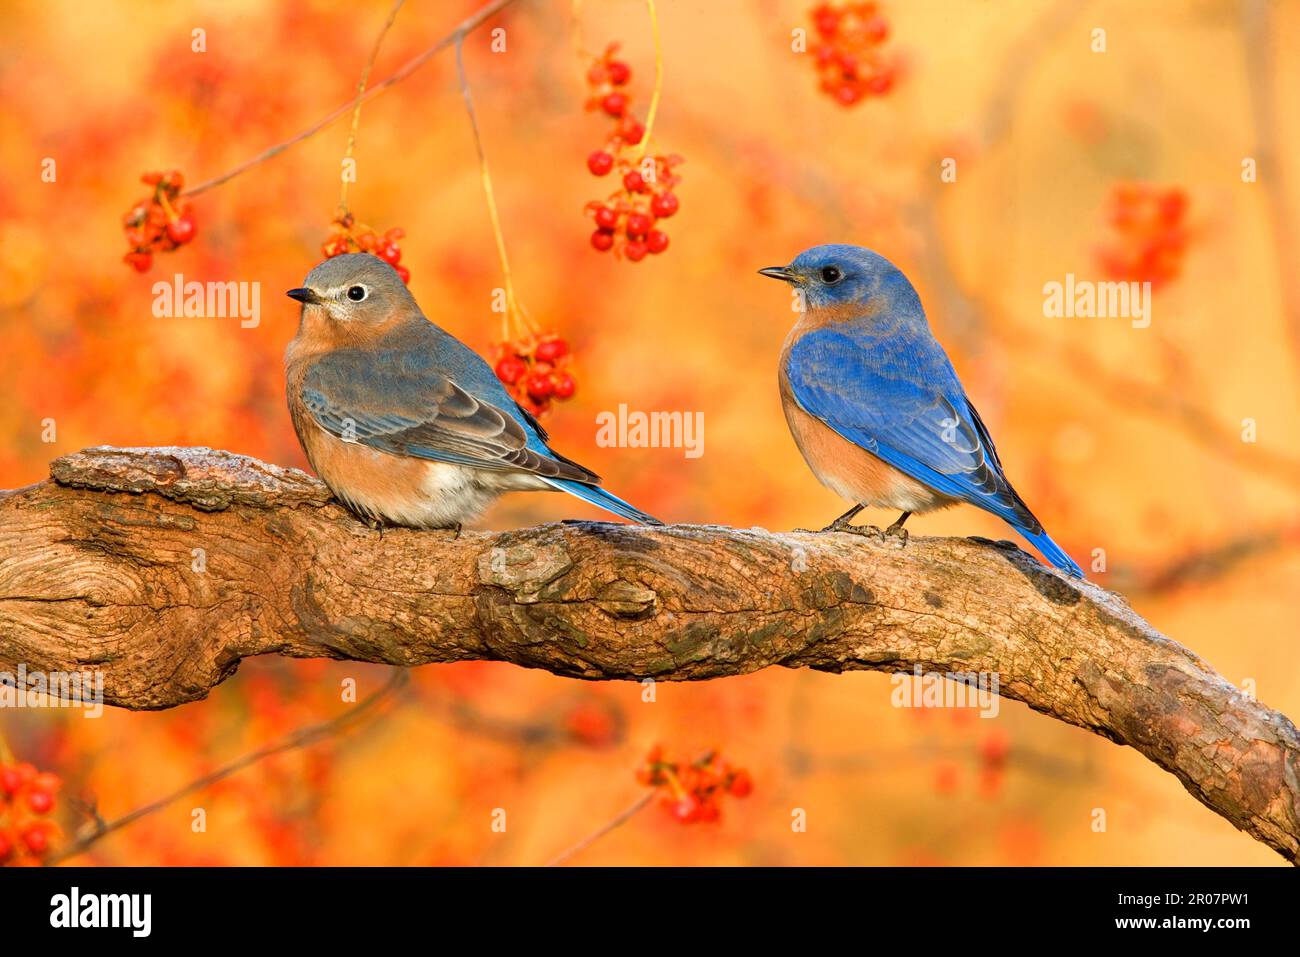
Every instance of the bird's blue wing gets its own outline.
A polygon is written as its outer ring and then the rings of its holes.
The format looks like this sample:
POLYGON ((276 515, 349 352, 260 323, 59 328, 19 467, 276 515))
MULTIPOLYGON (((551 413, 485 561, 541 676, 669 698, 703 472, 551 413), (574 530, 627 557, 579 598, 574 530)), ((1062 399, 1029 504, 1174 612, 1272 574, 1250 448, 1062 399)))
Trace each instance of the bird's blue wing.
POLYGON ((831 327, 813 331, 800 338, 789 351, 786 373, 794 398, 803 409, 846 438, 931 489, 988 510, 1031 535, 1042 531, 1041 526, 1004 477, 994 446, 941 348, 927 335, 885 336, 831 327))

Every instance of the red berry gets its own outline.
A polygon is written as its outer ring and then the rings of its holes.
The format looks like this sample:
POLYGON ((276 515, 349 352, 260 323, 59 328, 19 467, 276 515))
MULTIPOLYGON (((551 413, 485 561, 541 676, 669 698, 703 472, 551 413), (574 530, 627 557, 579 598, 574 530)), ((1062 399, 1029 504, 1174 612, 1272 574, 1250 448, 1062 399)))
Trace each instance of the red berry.
POLYGON ((146 272, 150 269, 152 262, 152 255, 147 252, 137 252, 128 253, 124 258, 124 261, 131 265, 137 272, 146 272))
POLYGON ((49 792, 40 790, 34 790, 29 793, 27 797, 28 805, 34 813, 39 815, 48 813, 53 806, 54 801, 53 797, 49 792))
POLYGON ((829 38, 834 36, 838 30, 840 14, 826 6, 822 6, 813 12, 816 29, 823 36, 829 38))
POLYGON ((495 368, 496 375, 504 383, 513 385, 519 381, 527 371, 527 362, 515 356, 506 356, 499 361, 495 368))
POLYGON ((887 37, 889 30, 889 23, 882 17, 878 15, 869 19, 863 28, 863 32, 872 42, 877 44, 882 42, 887 37))
POLYGON ((623 251, 625 255, 630 261, 637 262, 644 258, 647 252, 647 247, 645 243, 637 240, 631 240, 625 244, 623 251))
POLYGON ((22 784, 22 780, 21 776, 16 768, 7 766, 0 769, 0 789, 6 793, 11 795, 17 792, 20 788, 22 784))
POLYGON ((537 359, 546 362, 553 362, 568 353, 567 343, 561 338, 543 340, 536 346, 535 355, 537 359))
POLYGON ((548 375, 537 373, 533 373, 526 379, 525 386, 528 395, 535 400, 542 401, 551 396, 554 390, 554 384, 548 375))
POLYGON ((625 62, 619 61, 611 61, 605 64, 605 70, 610 83, 616 86, 622 86, 629 82, 631 74, 630 68, 625 62))
POLYGON ((625 113, 628 105, 628 98, 625 94, 618 92, 611 92, 603 97, 600 104, 602 109, 609 115, 615 117, 620 117, 625 113))
POLYGON ((1180 189, 1173 189, 1163 195, 1159 200, 1160 217, 1167 226, 1178 222, 1183 216, 1187 201, 1187 195, 1180 189))
POLYGON ((1005 762, 1010 750, 1010 744, 1005 732, 992 731, 980 745, 981 756, 986 764, 994 766, 999 766, 1005 762))
POLYGON ((385 241, 378 251, 378 255, 390 264, 394 266, 398 265, 401 257, 401 250, 395 242, 385 241))
POLYGON ((589 170, 593 175, 600 176, 606 175, 612 170, 614 163, 614 156, 607 151, 599 150, 591 153, 587 159, 587 163, 589 170))
POLYGON ((48 848, 49 840, 47 831, 41 822, 34 822, 25 827, 22 833, 22 839, 31 852, 38 855, 43 854, 48 848))
POLYGON ((657 218, 666 218, 671 216, 679 209, 679 200, 672 192, 665 192, 654 196, 651 202, 651 210, 657 218))
POLYGON ((174 221, 168 223, 166 230, 168 237, 178 245, 184 244, 193 238, 195 231, 195 223, 191 214, 187 213, 174 221))
POLYGON ((626 190, 635 193, 645 191, 646 185, 639 171, 633 170, 626 173, 623 178, 623 183, 626 190))
POLYGON ((733 775, 728 785, 728 790, 733 796, 741 798, 745 797, 752 793, 753 785, 752 779, 749 773, 744 770, 740 770, 733 775))
POLYGON ((617 226, 618 220, 618 212, 610 207, 600 206, 595 209, 595 221, 597 226, 603 230, 612 230, 617 226))
POLYGON ((844 105, 851 105, 857 102, 861 96, 860 88, 854 84, 844 83, 835 88, 834 95, 839 102, 844 105))
POLYGON ((693 796, 687 795, 673 802, 671 806, 671 813, 677 820, 683 823, 688 823, 697 819, 700 811, 700 804, 693 796))
POLYGON ((894 78, 892 72, 882 72, 867 79, 867 86, 870 92, 879 95, 886 93, 892 87, 894 78))
POLYGON ((552 376, 553 388, 553 393, 556 398, 561 399, 567 399, 572 397, 576 389, 576 383, 572 376, 567 373, 560 372, 552 376))
POLYGON ((403 265, 398 264, 393 267, 405 284, 409 284, 410 274, 408 269, 403 265))
POLYGON ((653 225, 653 219, 644 213, 634 212, 627 217, 626 228, 627 235, 631 238, 643 238, 653 225))
POLYGON ((651 229, 646 235, 645 240, 647 251, 652 254, 657 254, 661 253, 667 249, 669 244, 669 238, 665 232, 651 229))
POLYGON ((645 129, 644 125, 637 121, 629 118, 624 121, 619 130, 619 137, 625 142, 630 145, 636 145, 640 143, 645 134, 645 129))
POLYGON ((592 233, 590 240, 592 247, 601 252, 607 251, 612 248, 614 241, 614 233, 609 230, 599 229, 592 233))

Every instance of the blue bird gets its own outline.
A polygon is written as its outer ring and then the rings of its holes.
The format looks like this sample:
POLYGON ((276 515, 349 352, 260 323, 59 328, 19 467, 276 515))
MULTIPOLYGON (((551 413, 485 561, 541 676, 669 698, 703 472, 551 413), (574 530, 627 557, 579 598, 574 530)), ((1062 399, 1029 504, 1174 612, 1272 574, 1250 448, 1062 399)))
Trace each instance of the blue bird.
POLYGON ((990 512, 1010 524, 1057 568, 1082 579, 1081 568, 1052 540, 1007 479, 989 433, 958 378, 946 353, 931 333, 918 294, 901 271, 882 256, 859 246, 823 245, 806 250, 787 266, 761 269, 760 274, 792 284, 801 296, 801 315, 785 341, 778 371, 783 408, 795 442, 819 481, 855 506, 824 530, 858 530, 848 522, 867 505, 897 509, 903 514, 884 532, 906 540, 905 520, 911 515, 966 502, 990 512))
POLYGON ((502 492, 521 490, 561 490, 634 522, 663 524, 599 487, 599 476, 550 448, 544 428, 511 397, 484 359, 426 318, 393 266, 370 254, 347 254, 328 259, 310 271, 303 286, 287 293, 302 304, 298 333, 286 349, 287 400, 295 429, 310 463, 336 497, 368 522, 424 528, 461 528, 502 492))

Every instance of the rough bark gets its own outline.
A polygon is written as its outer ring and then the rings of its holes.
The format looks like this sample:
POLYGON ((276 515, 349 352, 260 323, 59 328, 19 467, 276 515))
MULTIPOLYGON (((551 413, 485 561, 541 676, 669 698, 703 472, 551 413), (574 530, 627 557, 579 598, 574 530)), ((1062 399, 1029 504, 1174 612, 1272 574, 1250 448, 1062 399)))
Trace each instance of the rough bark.
POLYGON ((500 660, 584 679, 710 679, 776 666, 839 670, 996 672, 1001 695, 1135 749, 1178 778, 1197 799, 1290 860, 1300 859, 1300 738, 1292 721, 1243 694, 1194 654, 1156 631, 1114 593, 1062 578, 1010 544, 976 539, 913 538, 905 547, 846 534, 781 533, 710 526, 651 528, 593 522, 555 524, 498 533, 371 530, 333 502, 324 486, 304 473, 209 449, 94 449, 55 460, 49 481, 0 495, 0 671, 100 671, 108 704, 156 710, 202 698, 252 654, 343 658, 405 666, 463 660, 500 660))

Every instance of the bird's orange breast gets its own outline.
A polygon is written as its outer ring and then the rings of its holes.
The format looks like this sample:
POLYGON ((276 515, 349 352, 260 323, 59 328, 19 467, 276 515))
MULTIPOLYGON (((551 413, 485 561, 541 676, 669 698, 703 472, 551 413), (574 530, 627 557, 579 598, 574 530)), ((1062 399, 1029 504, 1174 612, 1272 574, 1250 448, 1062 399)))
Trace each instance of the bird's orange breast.
POLYGON ((952 500, 930 489, 865 449, 846 439, 821 420, 805 411, 795 400, 785 371, 789 348, 796 337, 792 335, 782 353, 779 377, 781 400, 787 422, 796 444, 810 468, 821 483, 848 501, 869 506, 895 508, 901 511, 923 512, 953 504, 952 500))

